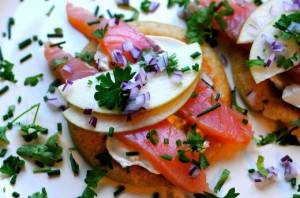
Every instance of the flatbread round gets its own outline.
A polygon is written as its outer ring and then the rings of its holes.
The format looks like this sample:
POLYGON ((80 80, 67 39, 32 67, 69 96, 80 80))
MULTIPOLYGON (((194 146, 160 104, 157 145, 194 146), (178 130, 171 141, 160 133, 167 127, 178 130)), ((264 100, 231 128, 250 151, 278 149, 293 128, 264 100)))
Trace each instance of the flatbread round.
MULTIPOLYGON (((99 162, 95 156, 100 153, 107 151, 105 146, 106 134, 94 132, 82 129, 74 125, 69 123, 69 130, 74 144, 83 157, 93 166, 99 164, 99 162)), ((113 161, 113 169, 108 168, 107 177, 121 183, 144 186, 150 186, 171 187, 172 185, 161 175, 157 175, 153 174, 141 167, 137 166, 132 166, 130 169, 130 173, 127 173, 127 170, 121 167, 117 162, 113 161)), ((223 66, 215 52, 206 44, 202 45, 203 57, 203 61, 202 72, 205 72, 213 80, 215 91, 220 93, 222 100, 228 105, 230 105, 230 90, 228 81, 223 66)), ((186 41, 184 36, 185 34, 185 30, 175 26, 171 25, 153 22, 135 22, 130 24, 135 27, 144 34, 160 36, 167 36, 175 38, 182 41, 186 41)))

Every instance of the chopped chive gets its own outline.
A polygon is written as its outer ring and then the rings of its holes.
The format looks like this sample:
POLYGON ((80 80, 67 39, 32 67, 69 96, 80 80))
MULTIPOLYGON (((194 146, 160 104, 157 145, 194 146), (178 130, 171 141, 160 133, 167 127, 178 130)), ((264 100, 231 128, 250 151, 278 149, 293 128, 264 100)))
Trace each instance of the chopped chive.
POLYGON ((220 107, 221 105, 222 104, 218 103, 209 108, 198 114, 197 117, 199 117, 205 115, 205 114, 210 112, 220 107))
POLYGON ((232 101, 232 105, 236 110, 244 115, 247 115, 248 111, 248 110, 241 107, 237 104, 236 97, 236 88, 235 86, 232 92, 231 90, 232 94, 231 101, 232 101))
POLYGON ((32 57, 32 54, 31 53, 29 54, 24 57, 20 59, 20 63, 22 63, 26 61, 32 57))
POLYGON ((300 126, 300 120, 296 120, 298 121, 294 121, 287 123, 291 126, 300 126))
POLYGON ((0 46, 0 61, 3 61, 3 56, 2 51, 0 46))
POLYGON ((6 32, 2 32, 2 36, 5 37, 6 37, 6 32))
POLYGON ((201 53, 197 51, 190 55, 191 58, 195 59, 201 55, 201 53))
POLYGON ((96 24, 100 24, 100 20, 93 20, 95 21, 91 21, 87 23, 89 26, 96 24))
POLYGON ((116 191, 114 191, 113 195, 116 196, 117 196, 125 190, 125 187, 123 185, 119 185, 121 186, 118 186, 116 191))
POLYGON ((291 185, 293 188, 296 184, 297 180, 296 178, 292 178, 291 181, 291 185))
POLYGON ((248 124, 248 120, 246 119, 244 119, 242 120, 243 124, 247 125, 248 124))
POLYGON ((113 137, 114 132, 114 128, 112 127, 109 128, 109 133, 108 133, 110 137, 113 137))
POLYGON ((168 138, 164 138, 164 144, 169 144, 169 139, 168 138))
POLYGON ((190 71, 192 69, 188 66, 181 68, 182 73, 183 72, 190 71))
POLYGON ((125 155, 128 156, 135 156, 139 155, 139 152, 126 152, 125 155))
POLYGON ((49 38, 62 38, 63 36, 63 34, 61 33, 48 33, 47 36, 49 38))
POLYGON ((46 173, 47 171, 47 173, 52 170, 51 169, 50 167, 43 167, 41 168, 35 168, 33 171, 33 173, 46 173))
POLYGON ((54 169, 56 170, 51 170, 47 172, 48 176, 56 176, 60 175, 60 169, 54 169))
POLYGON ((183 144, 182 143, 180 139, 179 138, 176 142, 177 147, 179 147, 183 144))
POLYGON ((38 36, 37 35, 33 35, 32 38, 33 41, 38 41, 38 36))
POLYGON ((43 98, 46 103, 48 101, 48 97, 46 96, 43 97, 43 98))
POLYGON ((191 98, 195 98, 196 99, 199 95, 199 93, 197 92, 193 92, 191 96, 191 98))
POLYGON ((20 97, 19 95, 17 101, 19 103, 21 103, 22 99, 21 95, 20 97))
POLYGON ((217 101, 220 99, 220 93, 217 93, 216 97, 215 98, 216 102, 217 101))
POLYGON ((50 44, 50 47, 53 47, 58 46, 59 48, 63 48, 59 45, 65 44, 67 42, 65 41, 61 41, 63 42, 53 43, 55 44, 50 44))
POLYGON ((97 4, 95 11, 94 12, 94 16, 97 17, 98 15, 99 10, 99 6, 97 4))
POLYGON ((230 171, 226 169, 225 168, 221 174, 220 178, 214 188, 214 192, 217 193, 221 189, 223 185, 226 181, 230 173, 230 171))
POLYGON ((2 119, 3 117, 3 121, 5 121, 9 119, 9 118, 8 114, 4 114, 6 115, 3 115, 2 119))
POLYGON ((50 16, 55 7, 55 6, 54 4, 46 14, 48 16, 50 16))
POLYGON ((41 40, 39 40, 38 43, 41 47, 43 45, 43 41, 41 40))
POLYGON ((129 173, 131 173, 131 169, 130 166, 127 166, 126 168, 126 172, 129 173))
POLYGON ((79 165, 78 164, 73 157, 72 152, 69 157, 71 164, 71 168, 74 174, 74 175, 78 175, 79 173, 79 165))
POLYGON ((59 86, 60 84, 61 86, 61 83, 59 79, 54 80, 52 83, 51 82, 48 88, 48 92, 53 93, 55 92, 55 88, 59 86))
POLYGON ((248 173, 254 173, 255 171, 255 169, 248 169, 248 173))
POLYGON ((57 123, 57 130, 58 132, 62 132, 62 123, 57 123))
POLYGON ((5 87, 0 88, 0 96, 4 94, 5 92, 9 90, 9 86, 7 85, 3 86, 5 87))
POLYGON ((15 175, 17 174, 13 175, 10 181, 10 184, 15 184, 16 183, 17 175, 15 175))
POLYGON ((13 197, 18 198, 20 195, 18 192, 14 191, 12 194, 13 197))
POLYGON ((300 192, 300 184, 298 184, 297 192, 300 192))
POLYGON ((12 25, 16 24, 15 23, 15 22, 14 18, 10 17, 8 21, 8 39, 11 39, 11 29, 12 25))
POLYGON ((164 155, 160 155, 159 157, 166 160, 171 161, 172 161, 172 156, 171 156, 167 154, 162 154, 164 155))
POLYGON ((159 198, 159 193, 157 192, 153 192, 152 197, 153 198, 159 198))
POLYGON ((0 157, 4 157, 6 155, 7 151, 6 147, 5 149, 4 147, 0 152, 0 157))
POLYGON ((146 137, 149 139, 150 139, 150 141, 153 145, 157 145, 159 141, 159 137, 157 131, 156 130, 152 130, 148 132, 146 137))
POLYGON ((199 67, 201 66, 197 63, 196 62, 193 66, 192 64, 192 68, 195 72, 199 72, 199 67))
POLYGON ((27 38, 27 39, 23 41, 20 43, 19 42, 19 46, 18 44, 20 50, 25 48, 31 44, 32 42, 30 38, 27 38))
POLYGON ((200 79, 208 86, 212 89, 214 90, 214 87, 207 82, 207 81, 202 78, 200 79))

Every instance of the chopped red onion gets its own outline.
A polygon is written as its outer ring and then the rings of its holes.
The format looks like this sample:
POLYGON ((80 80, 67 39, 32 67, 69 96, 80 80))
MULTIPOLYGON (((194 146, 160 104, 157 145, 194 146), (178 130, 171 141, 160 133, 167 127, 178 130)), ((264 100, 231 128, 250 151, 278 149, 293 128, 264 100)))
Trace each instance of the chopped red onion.
POLYGON ((72 85, 73 83, 73 81, 67 79, 65 84, 64 85, 62 89, 62 92, 64 92, 68 85, 72 85))
POLYGON ((150 6, 149 9, 150 12, 154 12, 160 5, 160 3, 158 2, 152 1, 150 6))
POLYGON ((295 11, 300 10, 300 4, 299 0, 293 0, 292 4, 289 3, 285 1, 283 2, 283 6, 285 11, 295 11))
POLYGON ((150 65, 150 61, 151 62, 153 61, 151 60, 156 58, 154 57, 149 53, 145 55, 144 54, 144 59, 145 63, 147 66, 150 65))
POLYGON ((92 115, 92 113, 93 109, 91 108, 85 108, 83 112, 84 115, 92 115))
POLYGON ((89 125, 90 125, 95 128, 96 128, 97 124, 97 118, 96 117, 91 115, 91 116, 88 117, 88 121, 89 125))
POLYGON ((267 67, 269 67, 274 60, 275 56, 275 53, 272 53, 267 61, 266 66, 267 67))
POLYGON ((137 87, 135 87, 130 90, 129 99, 133 99, 137 97, 138 96, 139 88, 137 87))
POLYGON ((136 75, 135 80, 135 81, 141 85, 141 86, 145 85, 147 81, 146 80, 147 75, 145 70, 144 67, 140 67, 140 73, 136 75))
POLYGON ((134 48, 134 47, 131 41, 128 40, 126 41, 122 44, 122 47, 123 51, 128 52, 134 48))
POLYGON ((113 53, 113 62, 115 62, 119 65, 127 65, 127 61, 124 55, 123 55, 121 50, 115 50, 111 53, 113 53))
POLYGON ((129 0, 115 0, 115 3, 124 5, 129 6, 130 5, 129 0))
POLYGON ((297 177, 298 173, 299 166, 298 165, 295 161, 294 163, 293 160, 287 155, 281 159, 281 162, 285 170, 284 175, 286 180, 289 181, 293 178, 297 177))
POLYGON ((183 72, 179 70, 175 70, 177 71, 174 71, 172 77, 171 75, 171 80, 176 83, 180 83, 182 79, 183 72))
POLYGON ((244 1, 246 0, 236 0, 237 4, 242 7, 245 7, 246 2, 244 1))
POLYGON ((287 30, 289 30, 291 32, 295 32, 299 33, 300 31, 300 23, 292 22, 291 23, 288 27, 287 30))
POLYGON ((263 186, 275 180, 276 179, 279 172, 279 170, 273 167, 270 167, 266 169, 268 171, 268 175, 266 177, 262 175, 257 171, 253 172, 254 173, 249 173, 249 175, 250 179, 254 181, 258 186, 263 186))
POLYGON ((136 87, 139 89, 141 88, 140 84, 136 82, 133 82, 129 81, 127 82, 123 82, 121 83, 121 87, 123 91, 129 90, 136 87))
POLYGON ((166 64, 163 56, 162 56, 158 58, 157 65, 160 71, 166 70, 165 69, 167 65, 166 64))
POLYGON ((130 51, 131 56, 135 59, 133 60, 138 60, 142 54, 142 51, 138 48, 134 46, 133 47, 130 51))
POLYGON ((62 68, 62 70, 68 72, 69 73, 73 73, 73 69, 68 65, 64 65, 62 68))
POLYGON ((119 25, 120 19, 118 18, 113 18, 109 20, 108 26, 111 27, 116 26, 114 25, 119 25))
POLYGON ((60 100, 57 98, 48 98, 47 100, 47 104, 54 108, 55 109, 61 110, 63 111, 67 109, 66 105, 60 100))
POLYGON ((189 170, 189 173, 188 173, 190 177, 194 179, 195 177, 196 179, 196 176, 200 173, 200 169, 194 164, 192 164, 189 170))
POLYGON ((282 44, 281 44, 277 41, 269 38, 267 35, 263 34, 262 33, 261 38, 264 39, 272 48, 273 52, 282 52, 283 50, 282 44))
POLYGON ((141 110, 142 109, 148 109, 147 104, 146 106, 146 102, 150 100, 150 94, 151 93, 147 92, 146 93, 138 95, 135 99, 130 101, 126 107, 124 111, 125 114, 132 114, 137 112, 141 110))

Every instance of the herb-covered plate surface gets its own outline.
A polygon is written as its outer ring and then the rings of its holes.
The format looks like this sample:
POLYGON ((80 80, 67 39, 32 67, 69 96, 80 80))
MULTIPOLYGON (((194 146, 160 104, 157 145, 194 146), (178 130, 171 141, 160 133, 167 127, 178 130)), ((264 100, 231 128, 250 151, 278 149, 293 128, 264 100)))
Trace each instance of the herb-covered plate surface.
MULTIPOLYGON (((84 36, 73 28, 68 22, 65 9, 67 1, 61 0, 37 1, 29 0, 1 0, 0 5, 0 48, 1 52, 0 69, 0 137, 1 141, 0 152, 0 178, 0 197, 26 197, 30 196, 55 198, 64 197, 79 197, 87 190, 85 180, 87 171, 92 169, 80 155, 72 143, 68 130, 67 123, 61 111, 52 108, 45 101, 46 97, 50 98, 59 91, 52 93, 55 85, 50 86, 55 79, 44 56, 43 42, 50 40, 52 43, 66 42, 62 49, 72 54, 81 51, 88 41, 84 36), (29 158, 35 154, 46 166, 42 167, 29 158), (62 37, 56 36, 63 30, 62 37), (55 38, 47 35, 49 34, 56 34, 55 38), (50 149, 52 153, 50 157, 48 152, 50 149)), ((214 189, 221 175, 229 175, 224 184, 217 193, 202 195, 206 197, 271 197, 291 197, 295 194, 299 194, 298 190, 299 178, 297 174, 288 179, 285 178, 285 169, 281 162, 282 158, 287 155, 296 163, 300 163, 299 146, 280 146, 276 140, 281 140, 280 132, 263 140, 267 143, 273 142, 264 146, 258 146, 256 142, 265 143, 260 141, 259 135, 265 136, 276 128, 276 124, 250 111, 249 120, 255 132, 256 141, 252 141, 244 151, 226 161, 222 161, 209 168, 207 172, 207 179, 210 189, 214 189), (274 173, 272 182, 255 182, 251 178, 257 169, 262 174, 274 173), (272 166, 275 170, 267 169, 272 166)), ((144 197, 187 196, 179 191, 172 192, 154 188, 143 188, 132 186, 121 188, 119 183, 103 178, 98 184, 96 188, 90 188, 90 197, 94 196, 93 190, 100 197, 144 197)), ((178 14, 180 10, 178 3, 186 1, 177 1, 176 5, 168 8, 168 0, 159 1, 160 5, 154 12, 144 13, 140 7, 143 0, 134 0, 129 3, 140 12, 137 20, 157 21, 176 25, 185 28, 185 21, 179 18, 178 14)), ((99 6, 99 13, 109 18, 107 10, 113 13, 124 13, 126 18, 132 17, 132 11, 119 6, 114 1, 94 0, 72 0, 71 2, 92 12, 99 6)), ((229 64, 226 68, 231 87, 234 87, 231 76, 229 64)), ((238 99, 238 103, 243 106, 242 102, 238 99)), ((259 177, 255 180, 263 179, 259 177)))

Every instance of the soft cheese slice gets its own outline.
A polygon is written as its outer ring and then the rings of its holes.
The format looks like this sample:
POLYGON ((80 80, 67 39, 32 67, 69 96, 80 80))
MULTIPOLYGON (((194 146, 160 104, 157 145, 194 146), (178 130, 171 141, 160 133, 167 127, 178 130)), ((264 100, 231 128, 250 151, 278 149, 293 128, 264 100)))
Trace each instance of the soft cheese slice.
POLYGON ((68 121, 81 128, 98 132, 108 133, 110 127, 114 127, 114 132, 121 132, 130 131, 155 124, 167 118, 171 115, 178 111, 187 101, 191 96, 196 87, 198 80, 196 81, 182 93, 175 98, 159 108, 155 108, 151 110, 143 111, 136 113, 131 115, 131 121, 128 121, 128 116, 120 114, 119 115, 96 113, 92 114, 97 118, 97 124, 95 128, 89 125, 88 121, 88 116, 83 114, 83 110, 75 107, 71 107, 63 112, 64 116, 68 121))
POLYGON ((251 43, 252 43, 259 34, 263 28, 279 16, 284 13, 289 13, 284 10, 284 4, 292 4, 292 0, 271 0, 256 8, 248 17, 244 23, 240 31, 240 33, 237 42, 238 44, 251 43))
POLYGON ((295 106, 296 107, 300 108, 300 86, 296 84, 291 85, 286 87, 285 88, 283 92, 282 99, 287 102, 295 106))
MULTIPOLYGON (((276 18, 276 19, 266 26, 262 31, 257 37, 253 43, 252 47, 251 48, 250 55, 249 59, 252 60, 253 59, 257 59, 258 56, 266 61, 267 61, 273 52, 269 44, 260 36, 264 34, 269 38, 273 39, 275 34, 276 35, 280 35, 280 30, 274 27, 273 28, 274 23, 278 21, 279 18, 276 18)), ((273 61, 269 67, 254 66, 250 68, 250 70, 255 81, 258 83, 267 79, 275 75, 283 72, 287 70, 277 67, 276 61, 273 61)), ((300 63, 300 49, 294 37, 287 41, 280 37, 276 40, 283 44, 284 48, 284 51, 279 53, 281 55, 287 58, 292 57, 296 52, 297 54, 298 60, 293 62, 295 66, 296 65, 300 63)))
MULTIPOLYGON (((197 80, 199 76, 199 72, 191 71, 184 72, 182 80, 180 84, 174 83, 165 71, 156 73, 152 78, 148 79, 146 85, 140 89, 139 93, 144 93, 149 92, 151 98, 149 102, 149 110, 151 110, 162 106, 168 103, 173 100, 177 97, 184 92, 197 80)), ((101 74, 96 75, 81 79, 75 81, 72 86, 68 86, 63 92, 62 90, 63 86, 60 86, 59 89, 64 98, 72 105, 77 107, 81 109, 89 108, 93 108, 93 111, 104 114, 118 114, 122 113, 118 110, 109 110, 104 107, 99 107, 97 102, 94 98, 95 91, 95 85, 100 84, 95 78, 101 74), (92 85, 88 84, 89 81, 91 81, 92 85)), ((197 51, 198 52, 202 53, 199 44, 195 43, 190 45, 186 45, 186 44, 177 40, 167 37, 150 37, 160 45, 167 51, 169 55, 175 53, 177 57, 179 69, 183 67, 190 66, 190 67, 196 63, 198 63, 201 67, 202 59, 202 55, 195 59, 191 58, 190 55, 197 51)), ((139 64, 132 65, 132 70, 139 73, 139 64)))

